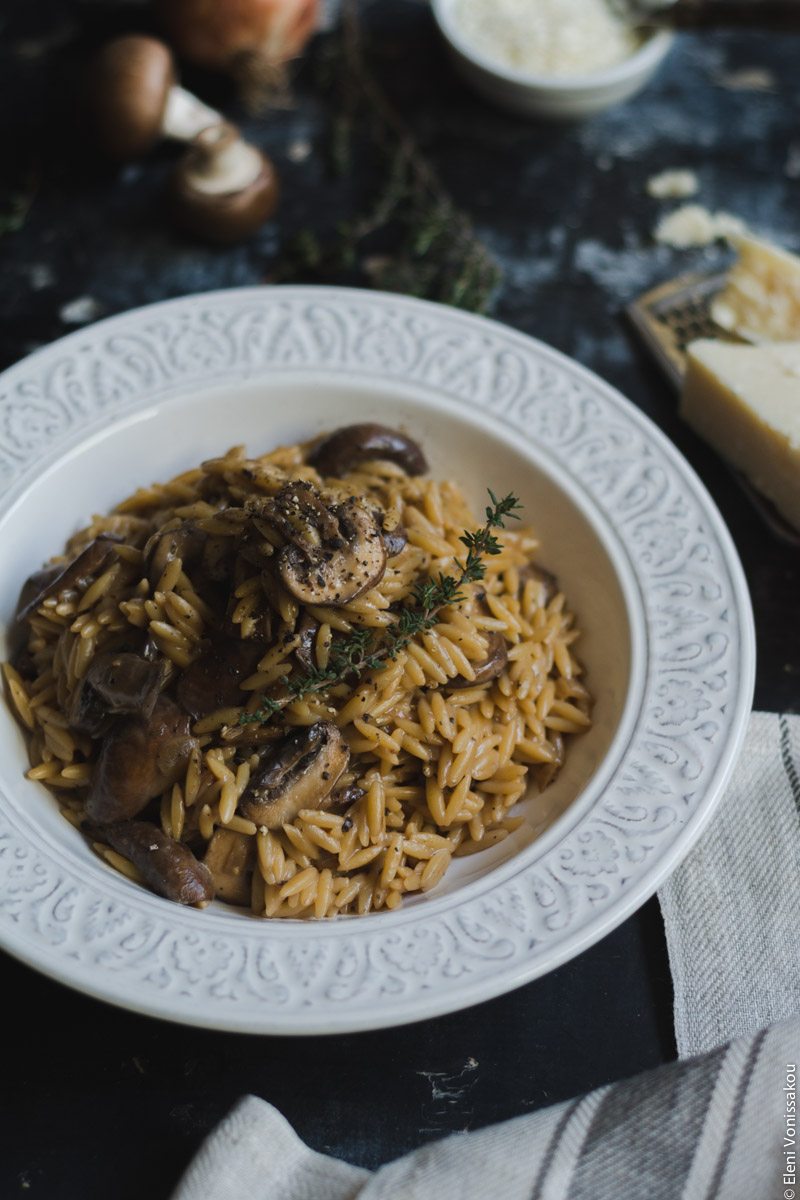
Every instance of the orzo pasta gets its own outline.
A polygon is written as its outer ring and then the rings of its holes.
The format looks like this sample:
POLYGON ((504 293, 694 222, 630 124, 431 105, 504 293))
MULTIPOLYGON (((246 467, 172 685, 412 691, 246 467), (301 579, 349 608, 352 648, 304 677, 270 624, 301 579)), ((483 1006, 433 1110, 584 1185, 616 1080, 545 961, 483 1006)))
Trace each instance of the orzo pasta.
POLYGON ((203 906, 214 896, 267 917, 323 917, 398 908, 404 894, 432 890, 454 858, 496 844, 521 822, 510 813, 531 784, 547 787, 564 760, 566 738, 589 727, 590 698, 571 648, 579 633, 554 578, 535 564, 539 543, 528 528, 503 529, 480 582, 464 582, 457 601, 436 608, 434 621, 365 668, 363 647, 387 646, 423 581, 459 576, 463 533, 480 527, 456 484, 428 479, 423 454, 409 438, 377 426, 359 426, 250 459, 242 446, 162 484, 142 489, 70 539, 64 554, 25 584, 3 671, 7 697, 28 739, 32 777, 56 793, 64 812, 111 865, 172 899, 203 906))

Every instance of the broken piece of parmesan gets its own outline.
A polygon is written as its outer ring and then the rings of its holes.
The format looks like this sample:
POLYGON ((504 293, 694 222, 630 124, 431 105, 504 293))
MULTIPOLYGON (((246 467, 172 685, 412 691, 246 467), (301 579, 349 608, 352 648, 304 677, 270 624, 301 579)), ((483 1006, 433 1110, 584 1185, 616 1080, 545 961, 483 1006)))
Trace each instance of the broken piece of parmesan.
POLYGON ((711 317, 721 327, 753 342, 770 341, 785 342, 800 338, 800 257, 749 234, 741 234, 731 239, 738 252, 738 259, 728 272, 724 287, 711 304, 711 317))
POLYGON ((680 207, 662 218, 654 232, 655 239, 659 242, 680 249, 698 246, 707 246, 717 239, 745 233, 747 227, 740 218, 725 212, 712 213, 700 205, 689 204, 680 207))
POLYGON ((700 338, 687 346, 687 364, 680 405, 681 416, 734 466, 740 469, 796 529, 800 529, 800 342, 756 346, 700 338))
POLYGON ((646 189, 650 196, 661 199, 670 198, 685 198, 696 194, 699 189, 699 183, 696 174, 688 169, 669 169, 651 177, 647 180, 646 189))

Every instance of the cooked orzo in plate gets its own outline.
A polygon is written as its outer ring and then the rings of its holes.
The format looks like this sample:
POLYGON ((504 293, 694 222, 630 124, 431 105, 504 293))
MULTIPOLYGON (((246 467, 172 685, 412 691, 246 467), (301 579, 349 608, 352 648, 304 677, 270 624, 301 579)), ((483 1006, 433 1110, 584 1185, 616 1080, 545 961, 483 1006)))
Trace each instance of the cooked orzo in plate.
POLYGON ((3 668, 7 695, 28 735, 32 777, 55 791, 65 815, 112 866, 172 900, 204 907, 214 896, 265 917, 323 917, 398 908, 405 893, 427 892, 441 880, 453 857, 477 852, 508 836, 524 819, 509 814, 531 785, 544 789, 564 761, 565 739, 588 728, 591 699, 571 649, 578 632, 556 580, 537 563, 538 540, 525 526, 495 529, 497 544, 482 557, 483 578, 464 576, 465 546, 484 526, 468 508, 457 484, 429 479, 423 452, 410 436, 364 423, 251 459, 240 446, 161 485, 144 488, 71 538, 64 553, 25 583, 12 630, 10 660, 3 668), (456 580, 452 602, 442 603, 441 581, 456 580))

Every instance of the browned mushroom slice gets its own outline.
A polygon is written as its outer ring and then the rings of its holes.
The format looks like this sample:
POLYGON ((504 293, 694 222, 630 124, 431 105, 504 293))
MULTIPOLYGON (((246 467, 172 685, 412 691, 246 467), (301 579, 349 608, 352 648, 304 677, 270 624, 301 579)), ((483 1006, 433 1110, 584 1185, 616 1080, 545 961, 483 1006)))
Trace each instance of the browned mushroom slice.
POLYGON ((326 808, 336 808, 340 809, 349 807, 360 799, 365 795, 364 789, 352 783, 351 785, 335 790, 332 794, 326 808))
POLYGON ((342 477, 362 462, 373 459, 382 459, 396 463, 410 475, 424 474, 428 469, 428 464, 418 443, 399 431, 375 423, 362 423, 343 427, 333 432, 316 445, 307 460, 322 476, 342 477))
POLYGON ((160 696, 148 721, 136 716, 118 718, 104 741, 95 767, 86 804, 86 814, 89 820, 101 825, 127 820, 139 814, 149 801, 177 781, 185 769, 190 755, 196 743, 189 730, 190 720, 169 697, 160 696))
POLYGON ((469 680, 464 676, 460 674, 449 680, 444 686, 451 689, 463 689, 481 685, 498 677, 505 669, 508 661, 505 640, 502 634, 498 632, 490 635, 487 654, 484 660, 472 664, 475 675, 474 680, 469 680))
POLYGON ((172 901, 185 905, 206 904, 214 898, 215 890, 211 871, 192 854, 188 847, 165 834, 159 827, 148 822, 132 821, 108 826, 104 832, 110 846, 138 867, 151 887, 159 894, 172 901))
POLYGON ((295 598, 308 605, 344 605, 378 583, 384 573, 387 554, 380 528, 374 516, 353 499, 341 504, 327 505, 319 493, 308 484, 298 481, 285 485, 270 504, 268 517, 290 543, 279 553, 277 563, 280 577, 285 587, 295 598))
POLYGON ((148 541, 144 550, 144 556, 147 564, 149 583, 155 589, 168 565, 180 556, 184 566, 198 558, 202 554, 207 536, 190 521, 185 520, 164 530, 157 531, 148 541))
POLYGON ((249 695, 241 691, 240 683, 253 673, 267 648, 263 643, 217 635, 212 641, 211 646, 188 666, 181 675, 176 688, 176 696, 182 707, 196 719, 220 709, 244 704, 249 695))
POLYGON ((17 657, 27 644, 30 631, 21 615, 36 599, 36 606, 46 597, 47 589, 63 572, 63 565, 52 564, 32 574, 23 585, 19 597, 14 617, 8 628, 7 636, 8 654, 15 666, 17 657))
POLYGON ((146 721, 150 719, 164 678, 164 663, 150 661, 134 653, 114 653, 110 652, 95 656, 86 674, 74 692, 69 711, 70 727, 96 737, 106 730, 114 714, 137 714, 146 721))
POLYGON ((300 810, 322 808, 349 762, 349 750, 340 731, 332 722, 324 721, 291 734, 271 756, 265 766, 252 778, 239 806, 243 816, 268 829, 275 829, 294 819, 300 810))
POLYGON ((382 534, 386 548, 387 558, 391 559, 401 553, 407 542, 407 533, 405 529, 402 525, 397 525, 391 530, 382 529, 382 534))
POLYGON ((249 906, 251 901, 252 873, 254 863, 255 837, 225 829, 216 829, 210 840, 203 860, 213 879, 216 897, 231 904, 249 906))
POLYGON ((235 554, 235 541, 233 537, 221 536, 210 536, 206 538, 202 553, 201 568, 203 576, 214 583, 229 583, 232 577, 235 554))
POLYGON ((540 582, 543 586, 543 604, 547 605, 558 592, 559 588, 555 575, 534 563, 528 563, 518 571, 520 594, 529 580, 540 582))
POLYGON ((301 617, 295 631, 299 637, 300 641, 294 652, 295 657, 307 673, 317 667, 316 648, 317 635, 321 624, 305 612, 301 617))
POLYGON ((57 574, 52 574, 52 568, 47 568, 30 579, 23 589, 23 593, 33 581, 39 579, 43 581, 40 590, 28 598, 17 614, 17 621, 23 622, 34 613, 45 600, 55 596, 68 589, 83 589, 92 577, 104 567, 111 556, 116 553, 114 546, 124 540, 121 536, 111 533, 103 533, 94 538, 66 567, 59 567, 57 574))

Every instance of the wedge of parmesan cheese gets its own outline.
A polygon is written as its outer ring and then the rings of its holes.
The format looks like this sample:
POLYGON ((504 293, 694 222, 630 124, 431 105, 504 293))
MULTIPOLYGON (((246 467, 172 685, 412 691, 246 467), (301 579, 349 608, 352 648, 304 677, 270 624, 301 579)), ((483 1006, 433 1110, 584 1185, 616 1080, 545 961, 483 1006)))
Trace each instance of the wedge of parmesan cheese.
POLYGON ((687 368, 684 380, 680 411, 684 419, 721 454, 744 473, 761 493, 770 499, 791 524, 800 530, 800 342, 754 346, 701 338, 687 347, 687 368))
POLYGON ((800 339, 800 257, 749 234, 741 234, 730 239, 738 252, 738 259, 728 273, 726 283, 711 305, 711 315, 717 324, 750 341, 788 341, 800 339))

